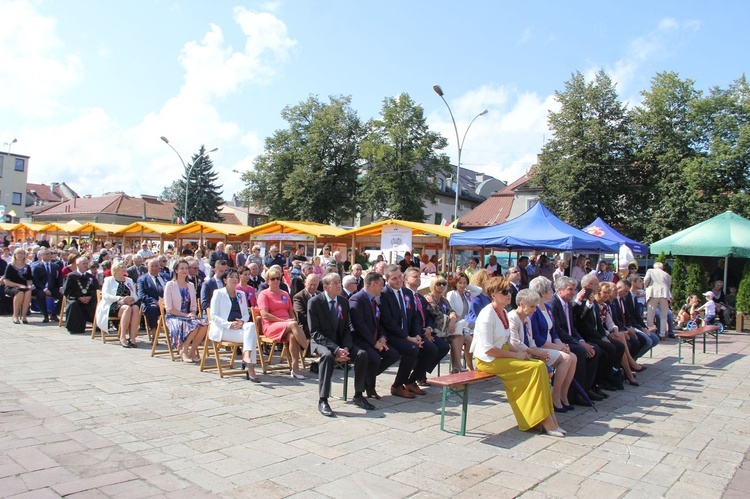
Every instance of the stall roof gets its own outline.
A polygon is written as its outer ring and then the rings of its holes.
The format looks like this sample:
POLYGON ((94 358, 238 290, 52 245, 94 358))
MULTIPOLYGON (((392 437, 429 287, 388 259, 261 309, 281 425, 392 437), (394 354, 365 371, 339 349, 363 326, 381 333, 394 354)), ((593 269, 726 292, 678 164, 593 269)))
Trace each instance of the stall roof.
POLYGON ((662 252, 667 254, 680 255, 750 258, 750 220, 729 211, 722 214, 709 219, 667 237, 650 245, 650 250, 653 255, 662 252))
POLYGON ((138 221, 124 227, 122 231, 123 234, 150 234, 167 235, 173 233, 186 226, 182 225, 168 223, 156 222, 138 221))
POLYGON ((384 226, 391 225, 396 225, 411 228, 414 236, 425 235, 434 235, 447 238, 454 234, 464 233, 464 231, 453 227, 431 224, 416 222, 393 219, 387 219, 357 228, 351 229, 341 234, 341 237, 353 236, 377 236, 381 234, 384 226))
POLYGON ((81 223, 74 221, 68 222, 53 222, 46 225, 41 229, 40 228, 39 232, 63 232, 68 233, 72 232, 76 229, 81 226, 81 223))
POLYGON ((236 236, 244 231, 247 227, 243 225, 219 223, 212 222, 194 221, 175 230, 170 234, 177 235, 199 234, 208 235, 236 236))
POLYGON ((9 223, 0 223, 0 230, 8 232, 15 230, 16 227, 21 224, 9 223))
POLYGON ((264 234, 302 234, 311 235, 319 238, 324 237, 338 237, 345 233, 345 230, 331 225, 327 225, 313 222, 293 221, 285 221, 277 220, 254 227, 249 228, 237 235, 250 236, 264 234))
POLYGON ((116 224, 93 222, 87 222, 71 231, 71 233, 86 234, 91 232, 113 234, 120 234, 121 232, 126 226, 121 224, 116 224))
POLYGON ((45 223, 39 223, 25 222, 21 222, 13 227, 13 230, 26 229, 30 230, 34 232, 38 232, 48 225, 50 224, 45 223))

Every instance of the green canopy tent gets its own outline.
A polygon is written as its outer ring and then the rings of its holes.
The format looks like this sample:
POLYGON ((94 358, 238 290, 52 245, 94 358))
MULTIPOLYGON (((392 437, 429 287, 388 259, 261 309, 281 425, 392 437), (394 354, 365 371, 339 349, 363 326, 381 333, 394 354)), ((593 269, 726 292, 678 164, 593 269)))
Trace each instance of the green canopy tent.
POLYGON ((726 288, 726 277, 729 257, 750 258, 750 221, 730 211, 719 215, 665 238, 650 245, 650 253, 655 254, 663 253, 677 255, 725 257, 724 274, 724 282, 726 288))

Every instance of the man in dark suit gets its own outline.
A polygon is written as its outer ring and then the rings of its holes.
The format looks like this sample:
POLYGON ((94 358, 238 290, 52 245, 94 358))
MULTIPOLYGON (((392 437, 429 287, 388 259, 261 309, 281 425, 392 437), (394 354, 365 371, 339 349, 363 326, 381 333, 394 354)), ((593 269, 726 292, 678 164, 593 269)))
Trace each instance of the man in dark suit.
POLYGON ((617 296, 612 303, 612 311, 613 321, 620 331, 627 332, 629 336, 628 341, 629 345, 629 349, 634 360, 639 358, 659 343, 658 335, 651 333, 646 326, 641 316, 636 312, 635 303, 635 298, 630 291, 631 287, 630 282, 626 279, 620 279, 616 285, 617 296))
POLYGON ((253 287, 257 291, 260 285, 265 282, 264 278, 259 275, 260 270, 257 263, 252 262, 247 266, 250 272, 249 285, 253 287))
POLYGON ((421 321, 418 315, 413 293, 409 290, 403 287, 403 275, 399 266, 392 264, 385 267, 387 285, 381 294, 381 306, 382 310, 380 323, 388 338, 388 345, 398 351, 401 357, 399 367, 390 394, 405 398, 413 398, 417 395, 427 394, 416 383, 417 378, 414 373, 426 372, 426 366, 432 363, 435 359, 430 354, 436 354, 436 349, 424 350, 423 345, 421 321))
POLYGON ((160 275, 159 260, 151 258, 148 263, 147 273, 141 276, 137 282, 137 291, 139 300, 141 304, 142 313, 146 316, 148 327, 151 333, 151 337, 155 336, 160 310, 158 304, 159 300, 163 299, 165 283, 160 275))
POLYGON ((429 386, 426 380, 428 371, 430 374, 438 364, 450 351, 450 346, 447 341, 433 334, 433 320, 432 316, 428 311, 428 303, 425 297, 418 291, 421 283, 421 277, 419 269, 413 267, 409 267, 404 274, 404 285, 413 293, 422 331, 421 335, 423 340, 423 345, 422 350, 428 352, 428 356, 433 359, 431 363, 425 365, 418 361, 415 367, 415 371, 414 375, 418 385, 425 386, 429 386), (434 349, 433 353, 428 351, 434 349), (420 370, 424 368, 424 372, 420 370))
POLYGON ((509 267, 505 274, 505 278, 509 280, 511 285, 509 289, 511 293, 511 299, 510 304, 506 307, 506 311, 509 312, 517 308, 516 300, 516 296, 518 292, 521 288, 520 281, 521 283, 521 276, 520 271, 518 267, 509 267))
POLYGON ((346 275, 342 280, 342 291, 341 296, 348 300, 350 296, 351 296, 358 291, 357 286, 357 282, 356 278, 352 275, 346 275))
MULTIPOLYGON (((568 277, 559 277, 555 282, 556 293, 548 304, 552 311, 554 326, 560 340, 568 345, 571 351, 577 358, 575 379, 586 392, 590 399, 597 401, 604 399, 606 394, 593 391, 599 360, 598 347, 587 344, 575 329, 571 303, 576 297, 577 282, 573 279, 568 277)), ((576 393, 570 398, 579 405, 590 405, 576 393)))
POLYGON ((47 248, 43 248, 37 252, 38 260, 31 265, 32 279, 34 287, 34 294, 40 310, 44 317, 43 322, 48 323, 50 319, 54 322, 58 320, 57 316, 60 313, 62 280, 61 270, 55 263, 51 262, 52 252, 47 248), (50 317, 50 312, 47 305, 47 297, 55 298, 55 304, 50 317))
MULTIPOLYGON (((230 264, 231 260, 228 254, 224 252, 224 243, 219 241, 216 245, 215 250, 210 254, 209 259, 209 266, 214 269, 218 261, 224 261, 227 268, 230 264)), ((220 275, 215 269, 213 273, 220 275)))
POLYGON ((148 271, 147 267, 143 263, 143 259, 140 255, 136 254, 133 258, 133 265, 128 267, 127 272, 128 277, 130 277, 133 282, 137 283, 141 276, 145 275, 148 271))
POLYGON ((301 269, 301 273, 293 277, 291 281, 290 290, 290 296, 294 296, 306 287, 305 282, 308 276, 314 273, 314 266, 310 263, 303 263, 301 269))
POLYGON ((388 348, 386 335, 380 324, 381 316, 380 305, 378 301, 384 286, 382 275, 376 272, 370 272, 365 277, 365 284, 363 289, 352 296, 349 301, 350 309, 350 319, 353 342, 358 347, 366 352, 368 357, 368 365, 365 378, 365 389, 368 398, 381 399, 375 389, 376 377, 399 360, 399 353, 394 349, 388 348))
POLYGON ((63 287, 63 294, 66 298, 66 327, 70 334, 80 334, 85 333, 86 323, 95 321, 95 312, 97 304, 96 292, 99 287, 96 277, 89 273, 89 260, 85 257, 79 257, 76 261, 77 270, 67 275, 63 287))
POLYGON ((617 390, 619 385, 614 380, 620 367, 624 353, 624 345, 618 341, 611 342, 607 336, 607 330, 602 324, 599 312, 599 305, 594 298, 598 290, 599 282, 596 275, 588 274, 582 278, 581 283, 583 296, 581 302, 576 302, 573 306, 573 312, 575 327, 581 336, 587 343, 597 345, 599 349, 600 355, 596 382, 599 387, 611 391, 617 390))
POLYGON ((358 291, 362 289, 364 285, 364 281, 362 276, 363 270, 362 266, 356 263, 351 266, 351 274, 356 280, 357 286, 356 290, 358 291))
POLYGON ((303 289, 293 296, 293 307, 297 321, 301 326, 307 338, 309 339, 311 334, 308 324, 308 319, 307 315, 308 307, 308 303, 317 293, 318 286, 320 279, 316 274, 312 274, 306 277, 305 288, 303 289))
MULTIPOLYGON (((349 324, 349 302, 340 296, 342 287, 339 274, 329 273, 322 279, 323 291, 310 299, 307 305, 306 315, 311 336, 311 350, 320 356, 319 365, 319 397, 318 410, 324 416, 334 416, 328 401, 332 376, 335 362, 354 362, 354 374, 355 394, 352 401, 358 406, 369 411, 376 408, 363 397, 368 361, 368 355, 366 351, 358 348, 353 342, 349 324)), ((317 276, 313 274, 317 285, 317 276)))
POLYGON ((211 299, 214 291, 217 289, 224 287, 220 277, 229 266, 225 260, 217 260, 214 265, 214 275, 209 279, 204 282, 201 291, 201 306, 204 313, 210 306, 211 299))

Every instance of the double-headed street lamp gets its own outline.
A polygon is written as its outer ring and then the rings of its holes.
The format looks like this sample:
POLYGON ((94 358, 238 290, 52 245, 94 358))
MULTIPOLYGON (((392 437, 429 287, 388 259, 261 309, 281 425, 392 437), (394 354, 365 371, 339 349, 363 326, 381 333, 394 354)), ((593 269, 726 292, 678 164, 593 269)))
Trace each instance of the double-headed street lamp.
POLYGON ((178 156, 183 166, 183 168, 187 170, 185 191, 184 212, 183 223, 187 223, 187 203, 188 199, 189 179, 191 172, 197 161, 201 160, 204 156, 208 154, 219 150, 215 148, 209 151, 206 151, 197 157, 195 161, 188 168, 181 156, 175 148, 170 144, 168 140, 165 136, 160 136, 161 140, 165 142, 178 156))
POLYGON ((454 212, 454 223, 458 218, 458 211, 460 187, 460 178, 461 158, 463 145, 469 130, 474 121, 479 117, 487 114, 488 110, 484 110, 473 118, 469 124, 464 134, 463 139, 459 140, 459 135, 456 122, 451 109, 444 97, 444 93, 442 89, 439 85, 434 85, 433 88, 435 92, 439 95, 447 107, 455 130, 458 149, 458 155, 456 175, 456 182, 454 212))

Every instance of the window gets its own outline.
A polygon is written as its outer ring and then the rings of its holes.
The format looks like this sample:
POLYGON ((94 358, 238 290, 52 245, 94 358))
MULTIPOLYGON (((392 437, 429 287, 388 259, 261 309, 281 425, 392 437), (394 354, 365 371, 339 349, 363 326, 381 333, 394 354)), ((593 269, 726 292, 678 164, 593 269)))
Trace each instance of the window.
POLYGON ((0 178, 2 178, 3 174, 3 167, 4 157, 2 156, 0 156, 0 178))
POLYGON ((526 207, 527 211, 536 205, 539 201, 539 199, 537 198, 531 198, 526 200, 526 207))
POLYGON ((441 225, 443 220, 443 216, 442 213, 435 213, 434 216, 434 224, 437 225, 441 225))
POLYGON ((15 161, 15 171, 23 172, 24 170, 24 160, 20 158, 16 158, 15 161))
POLYGON ((14 192, 13 193, 12 204, 15 205, 21 205, 22 203, 22 193, 14 192))
POLYGON ((438 178, 438 182, 437 183, 439 192, 444 190, 444 179, 440 178, 438 178))
POLYGON ((456 182, 452 182, 452 186, 451 187, 454 192, 456 191, 457 186, 456 182))

